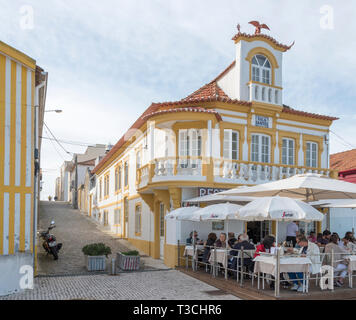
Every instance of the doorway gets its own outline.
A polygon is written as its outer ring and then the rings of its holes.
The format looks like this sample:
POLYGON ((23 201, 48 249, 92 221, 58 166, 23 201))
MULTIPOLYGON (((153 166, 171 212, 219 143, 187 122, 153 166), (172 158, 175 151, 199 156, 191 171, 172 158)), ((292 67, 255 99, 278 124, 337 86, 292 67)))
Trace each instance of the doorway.
POLYGON ((165 234, 165 207, 163 203, 160 203, 159 220, 159 226, 160 244, 160 258, 163 259, 164 257, 164 252, 165 234))
POLYGON ((249 237, 255 244, 261 242, 263 238, 267 235, 271 233, 271 222, 269 221, 256 221, 252 222, 248 222, 247 225, 247 233, 249 237))

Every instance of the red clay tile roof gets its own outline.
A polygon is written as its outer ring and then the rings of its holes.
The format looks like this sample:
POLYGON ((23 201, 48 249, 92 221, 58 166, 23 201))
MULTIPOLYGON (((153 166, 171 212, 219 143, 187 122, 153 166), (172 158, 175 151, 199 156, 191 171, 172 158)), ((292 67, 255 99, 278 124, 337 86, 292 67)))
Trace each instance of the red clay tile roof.
POLYGON ((239 38, 246 38, 250 39, 257 38, 264 38, 270 41, 275 45, 284 51, 284 52, 292 48, 295 43, 294 41, 290 46, 279 43, 279 42, 270 36, 260 33, 262 34, 250 34, 238 32, 232 39, 236 42, 239 38))
POLYGON ((160 111, 153 112, 142 117, 145 120, 147 120, 152 117, 156 115, 166 114, 168 113, 187 112, 194 112, 205 113, 214 114, 216 117, 218 121, 222 121, 222 119, 219 113, 216 111, 212 109, 207 109, 200 107, 188 107, 184 108, 175 108, 163 110, 158 110, 160 111))
MULTIPOLYGON (((177 112, 197 112, 206 112, 215 114, 219 121, 221 121, 220 115, 214 110, 207 110, 201 107, 194 107, 193 105, 204 103, 217 101, 232 104, 247 106, 252 106, 252 102, 233 99, 229 98, 227 94, 218 86, 217 81, 223 77, 226 73, 232 69, 235 64, 235 60, 221 73, 212 81, 185 98, 179 101, 174 101, 158 103, 152 103, 150 107, 139 117, 126 133, 92 171, 93 174, 97 172, 111 157, 116 152, 134 135, 134 129, 139 129, 151 116, 159 114, 177 112), (165 110, 161 108, 170 108, 165 110)), ((296 110, 284 105, 283 112, 300 115, 301 116, 327 120, 336 120, 339 118, 335 118, 296 110)))
POLYGON ((282 112, 285 113, 293 114, 302 116, 307 117, 324 120, 328 120, 332 121, 337 120, 340 118, 328 116, 312 113, 302 111, 294 109, 288 106, 284 105, 283 104, 283 108, 282 112))
POLYGON ((330 155, 330 168, 334 170, 342 171, 353 170, 351 169, 356 169, 356 149, 351 149, 353 150, 350 150, 330 155))

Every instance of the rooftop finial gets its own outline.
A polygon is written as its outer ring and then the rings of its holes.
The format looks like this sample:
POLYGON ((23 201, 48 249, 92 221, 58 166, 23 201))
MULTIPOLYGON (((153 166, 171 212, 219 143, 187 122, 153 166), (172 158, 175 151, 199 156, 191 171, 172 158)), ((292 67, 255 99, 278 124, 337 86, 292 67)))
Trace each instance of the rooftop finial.
POLYGON ((237 24, 237 29, 240 34, 240 28, 241 28, 240 24, 237 24))
POLYGON ((269 30, 270 30, 268 26, 265 24, 261 24, 257 21, 251 21, 248 23, 256 27, 255 33, 256 35, 261 34, 261 29, 263 28, 269 30))

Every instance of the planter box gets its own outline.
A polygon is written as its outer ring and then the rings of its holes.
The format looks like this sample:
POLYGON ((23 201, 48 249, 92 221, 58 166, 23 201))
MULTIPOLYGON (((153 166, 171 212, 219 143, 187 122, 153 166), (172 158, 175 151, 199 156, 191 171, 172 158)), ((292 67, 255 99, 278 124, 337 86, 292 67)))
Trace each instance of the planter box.
POLYGON ((139 270, 140 266, 140 256, 130 256, 124 255, 121 253, 117 253, 117 265, 120 269, 130 271, 134 271, 139 270))
POLYGON ((85 263, 88 271, 105 271, 106 269, 106 256, 89 256, 85 255, 85 263))

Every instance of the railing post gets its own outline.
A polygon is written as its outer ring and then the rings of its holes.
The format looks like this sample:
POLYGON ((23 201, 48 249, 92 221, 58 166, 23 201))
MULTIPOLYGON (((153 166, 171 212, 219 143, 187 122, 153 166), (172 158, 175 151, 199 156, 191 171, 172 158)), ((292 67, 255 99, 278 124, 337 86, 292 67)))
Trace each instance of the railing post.
POLYGON ((213 276, 216 277, 216 268, 217 270, 216 265, 216 246, 214 243, 214 247, 213 260, 213 276))
POLYGON ((193 254, 192 267, 193 271, 196 271, 195 268, 196 252, 196 245, 194 235, 193 236, 193 254))
POLYGON ((227 281, 228 277, 228 248, 226 248, 225 261, 225 278, 227 281))
POLYGON ((242 245, 240 253, 241 255, 240 259, 241 261, 240 260, 241 264, 240 262, 241 273, 240 286, 243 286, 243 275, 244 277, 243 273, 244 255, 244 248, 242 245))
POLYGON ((180 267, 180 240, 178 240, 177 245, 178 254, 177 261, 178 267, 180 267))
POLYGON ((280 251, 278 248, 277 253, 277 255, 276 260, 277 258, 276 265, 275 284, 275 297, 279 297, 280 293, 280 251))
MULTIPOLYGON (((335 259, 334 254, 334 249, 332 249, 331 252, 331 266, 333 269, 333 271, 332 276, 333 274, 332 282, 334 283, 335 274, 334 273, 334 263, 335 259)), ((333 288, 332 291, 334 291, 334 285, 331 287, 333 288)))

